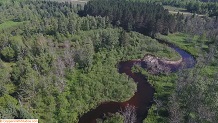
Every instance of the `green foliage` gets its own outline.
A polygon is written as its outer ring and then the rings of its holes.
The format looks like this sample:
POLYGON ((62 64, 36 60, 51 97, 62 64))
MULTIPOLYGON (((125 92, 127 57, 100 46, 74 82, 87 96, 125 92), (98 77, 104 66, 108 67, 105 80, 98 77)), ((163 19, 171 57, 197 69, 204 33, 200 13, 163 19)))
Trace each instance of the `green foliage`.
MULTIPOLYGON (((117 63, 122 59, 142 58, 144 53, 151 53, 156 54, 156 51, 152 51, 151 48, 155 48, 159 52, 165 50, 165 46, 158 43, 150 38, 134 32, 126 33, 124 30, 116 28, 117 29, 106 28, 110 26, 106 18, 98 17, 79 17, 72 11, 69 10, 70 6, 66 3, 46 2, 43 4, 40 2, 27 2, 28 5, 23 1, 24 6, 32 7, 31 11, 25 7, 16 6, 19 12, 28 12, 32 11, 33 16, 25 18, 18 13, 11 16, 5 15, 6 18, 14 18, 18 16, 22 20, 31 22, 26 23, 18 28, 9 29, 2 34, 1 42, 1 54, 10 60, 13 58, 13 64, 9 63, 2 63, 5 67, 0 70, 8 69, 8 72, 1 72, 1 97, 5 97, 9 94, 13 95, 12 99, 17 100, 14 104, 16 111, 7 113, 3 112, 4 117, 11 118, 17 117, 24 118, 38 118, 40 122, 78 122, 78 117, 89 110, 96 107, 100 102, 107 101, 124 101, 130 98, 134 93, 136 89, 135 83, 124 75, 119 74, 116 67, 117 63), (59 8, 56 12, 51 13, 51 19, 46 13, 52 8, 59 8), (37 11, 37 7, 42 8, 42 11, 37 11), (56 21, 60 15, 62 20, 56 21), (23 108, 19 108, 18 104, 23 105, 23 108), (154 47, 148 47, 151 43, 154 47), (51 6, 62 6, 60 8, 51 6), (47 9, 43 6, 50 6, 47 9), (70 24, 71 28, 67 28, 70 24)), ((10 7, 4 11, 13 11, 10 7)), ((115 121, 115 119, 108 120, 109 123, 115 121)), ((177 55, 175 53, 172 58, 177 55)), ((2 111, 7 110, 2 108, 2 111)))
MULTIPOLYGON (((157 3, 159 4, 173 6, 178 8, 183 8, 187 9, 188 12, 200 14, 209 14, 209 16, 217 16, 217 6, 218 8, 217 0, 178 0, 180 1, 176 0, 135 0, 138 1, 149 2, 153 3, 157 3)), ((136 1, 134 0, 133 0, 131 1, 136 1)))
POLYGON ((3 59, 7 61, 12 61, 14 59, 15 55, 15 51, 10 47, 4 47, 1 51, 2 60, 3 59))
POLYGON ((21 119, 33 119, 33 115, 32 117, 31 114, 23 108, 22 107, 18 109, 18 117, 21 119))
POLYGON ((1 96, 0 99, 0 118, 3 119, 11 119, 20 118, 18 119, 27 118, 32 118, 30 114, 24 109, 22 108, 18 105, 18 101, 12 97, 8 95, 3 95, 5 96, 1 96))
POLYGON ((8 28, 17 26, 23 24, 23 22, 17 22, 11 21, 7 21, 5 22, 0 24, 0 30, 3 30, 8 29, 8 28))
POLYGON ((1 83, 0 90, 0 97, 4 95, 5 93, 6 95, 6 89, 1 83))
POLYGON ((92 0, 87 3, 84 7, 83 15, 84 14, 85 15, 100 16, 98 15, 105 17, 107 16, 112 23, 112 24, 122 26, 125 30, 130 31, 136 31, 141 33, 144 34, 152 36, 156 33, 159 32, 162 34, 167 34, 170 32, 174 32, 175 30, 175 18, 171 15, 170 15, 168 11, 164 10, 163 6, 159 4, 143 2, 136 2, 124 0, 92 0))
POLYGON ((200 42, 201 44, 200 40, 196 40, 198 39, 198 36, 192 36, 188 34, 182 33, 176 33, 172 34, 167 35, 169 36, 159 35, 158 33, 157 38, 160 39, 171 42, 172 43, 189 52, 190 53, 192 53, 192 55, 197 56, 199 56, 197 55, 201 52, 200 49, 200 42))
MULTIPOLYGON (((210 91, 216 88, 217 88, 216 82, 217 84, 217 79, 216 77, 212 77, 208 78, 204 72, 204 69, 198 68, 196 68, 190 71, 182 71, 182 75, 181 73, 179 73, 179 77, 177 81, 176 88, 174 92, 174 96, 172 98, 173 100, 176 99, 179 106, 173 110, 171 110, 171 113, 177 111, 181 112, 181 115, 180 120, 183 120, 183 122, 206 122, 211 123, 216 121, 217 115, 216 94, 210 91)), ((172 106, 174 102, 170 102, 170 106, 172 106)), ((172 119, 176 119, 174 115, 173 114, 172 119)))
MULTIPOLYGON (((125 101, 133 96, 136 89, 136 84, 125 75, 118 73, 117 62, 122 61, 143 58, 145 54, 152 54, 161 58, 166 57, 172 60, 177 60, 181 58, 175 51, 151 38, 129 30, 134 30, 135 26, 130 23, 125 23, 116 20, 114 23, 118 26, 123 24, 128 31, 115 27, 111 26, 112 15, 108 17, 92 16, 80 17, 76 14, 81 8, 66 2, 66 3, 47 1, 21 1, 17 2, 12 2, 0 4, 0 28, 1 32, 0 37, 0 52, 1 56, 0 65, 0 118, 37 118, 41 123, 50 122, 62 122, 66 123, 71 122, 76 123, 81 115, 90 110, 96 107, 99 103, 107 101, 125 101)), ((168 122, 169 104, 169 98, 175 89, 177 76, 173 74, 168 76, 164 75, 156 76, 149 75, 146 71, 136 66, 132 71, 144 73, 148 77, 149 81, 156 89, 155 99, 164 105, 153 105, 146 120, 148 122, 168 122)), ((201 117, 193 110, 187 111, 188 104, 193 104, 186 101, 186 96, 190 93, 195 95, 202 90, 205 96, 201 98, 208 107, 217 108, 215 103, 212 99, 217 93, 210 93, 209 89, 216 90, 215 79, 208 80, 209 83, 204 83, 201 77, 196 78, 201 82, 196 82, 182 89, 184 95, 181 95, 182 102, 179 103, 185 112, 184 115, 191 119, 195 119, 201 117), (205 97, 210 97, 209 99, 205 99, 205 97)), ((180 47, 190 52, 196 56, 205 55, 209 54, 210 49, 214 47, 208 45, 210 42, 206 39, 206 35, 192 37, 182 32, 159 37, 174 43, 180 47)), ((162 29, 162 22, 170 24, 173 18, 163 18, 166 17, 173 17, 163 10, 162 6, 153 3, 150 7, 146 8, 147 13, 151 10, 156 12, 140 17, 151 17, 148 26, 153 24, 159 28, 164 32, 169 30, 162 29), (159 15, 162 10, 166 16, 159 15), (160 17, 156 24, 155 17, 160 17)), ((211 61, 207 66, 202 68, 201 74, 211 77, 216 73, 217 67, 217 57, 210 57, 211 61)), ((113 117, 109 118, 104 122, 108 123, 123 122, 123 117, 116 113, 113 117)), ((130 13, 132 3, 120 3, 120 5, 128 4, 130 8, 122 6, 125 11, 130 13)), ((134 2, 135 6, 139 5, 144 12, 144 7, 140 3, 134 2)), ((125 20, 135 21, 131 14, 125 20)), ((151 29, 151 27, 145 26, 142 30, 151 29)), ((203 58, 205 63, 208 58, 203 58)), ((118 15, 116 12, 112 13, 107 13, 118 15)), ((146 2, 146 6, 151 5, 146 2)), ((136 19, 139 23, 140 18, 136 19)), ((161 30, 152 30, 158 32, 161 30)), ((116 11, 119 10, 117 6, 116 11)))

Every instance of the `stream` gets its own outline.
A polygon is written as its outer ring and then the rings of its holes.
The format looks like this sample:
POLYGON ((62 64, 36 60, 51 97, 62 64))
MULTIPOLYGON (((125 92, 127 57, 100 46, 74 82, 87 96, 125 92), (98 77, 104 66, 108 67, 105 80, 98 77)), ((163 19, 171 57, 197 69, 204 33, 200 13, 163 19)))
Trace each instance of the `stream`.
MULTIPOLYGON (((130 105, 135 107, 136 119, 136 123, 142 123, 145 118, 147 117, 148 111, 154 101, 153 102, 153 98, 155 91, 154 87, 149 83, 146 76, 140 73, 134 73, 130 70, 135 64, 139 65, 145 69, 147 68, 147 63, 142 59, 140 60, 135 60, 123 61, 119 62, 119 66, 118 70, 120 74, 125 73, 127 76, 132 78, 137 84, 137 91, 135 92, 133 97, 132 97, 128 100, 124 102, 112 102, 114 101, 108 102, 104 102, 100 104, 97 108, 93 109, 82 115, 79 119, 79 123, 96 123, 96 119, 99 118, 103 118, 106 114, 106 116, 112 113, 113 114, 117 112, 124 111, 126 106, 130 105)), ((166 44, 180 54, 181 58, 181 60, 178 64, 164 63, 163 64, 160 60, 160 64, 170 69, 171 72, 175 72, 179 70, 180 69, 185 69, 189 68, 194 67, 194 66, 196 62, 195 58, 190 54, 189 53, 170 43, 161 40, 157 40, 161 43, 166 44)))

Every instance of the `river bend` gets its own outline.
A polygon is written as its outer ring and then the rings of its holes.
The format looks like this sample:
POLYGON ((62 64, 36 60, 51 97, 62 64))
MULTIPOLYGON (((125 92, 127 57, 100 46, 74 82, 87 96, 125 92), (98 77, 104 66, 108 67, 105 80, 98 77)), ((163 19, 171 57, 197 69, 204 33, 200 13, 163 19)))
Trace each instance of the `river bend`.
POLYGON ((128 100, 124 102, 105 102, 101 103, 98 107, 89 111, 80 117, 79 122, 80 123, 96 123, 96 119, 99 118, 103 118, 103 116, 108 114, 111 113, 115 113, 125 109, 126 105, 131 105, 135 107, 136 117, 137 118, 136 123, 142 123, 145 118, 147 117, 148 111, 151 106, 153 102, 153 98, 155 91, 154 87, 148 82, 147 77, 140 73, 134 73, 130 70, 134 64, 141 65, 142 68, 148 69, 148 64, 156 64, 151 70, 154 74, 158 74, 157 71, 154 71, 157 68, 167 68, 169 71, 174 72, 180 69, 193 67, 195 64, 195 59, 192 55, 176 46, 170 43, 161 40, 157 40, 161 43, 167 44, 170 47, 180 54, 181 58, 180 60, 176 61, 167 61, 163 59, 150 55, 145 55, 145 57, 141 59, 132 60, 119 62, 119 66, 118 70, 120 74, 125 73, 127 76, 132 78, 137 84, 137 91, 135 92, 133 97, 132 97, 128 100))

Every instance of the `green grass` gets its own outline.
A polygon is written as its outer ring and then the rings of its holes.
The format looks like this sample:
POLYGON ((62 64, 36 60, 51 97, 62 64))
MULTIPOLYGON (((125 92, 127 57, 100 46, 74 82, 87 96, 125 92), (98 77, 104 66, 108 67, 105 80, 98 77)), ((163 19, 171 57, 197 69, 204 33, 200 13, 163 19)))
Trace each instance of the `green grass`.
POLYGON ((0 30, 8 29, 9 28, 23 24, 23 22, 16 22, 12 21, 8 21, 6 22, 5 22, 1 24, 0 25, 0 30))
MULTIPOLYGON (((207 44, 210 43, 206 38, 198 37, 200 36, 195 36, 187 34, 181 33, 173 33, 175 34, 171 34, 167 35, 168 36, 158 34, 157 37, 159 39, 161 39, 170 42, 174 44, 182 49, 186 50, 188 52, 197 58, 198 57, 203 54, 205 53, 203 52, 209 52, 209 48, 207 44)), ((205 74, 209 76, 213 76, 217 71, 218 67, 217 64, 215 63, 216 65, 207 65, 204 69, 205 74)), ((214 62, 216 61, 212 61, 214 62)))
MULTIPOLYGON (((168 36, 158 34, 157 37, 159 39, 161 39, 169 42, 174 44, 183 49, 187 51, 193 55, 195 56, 199 56, 198 55, 200 51, 200 45, 199 36, 195 36, 187 34, 181 33, 173 33, 175 34, 171 34, 167 35, 168 36)), ((206 46, 205 44, 205 48, 207 48, 206 46)))

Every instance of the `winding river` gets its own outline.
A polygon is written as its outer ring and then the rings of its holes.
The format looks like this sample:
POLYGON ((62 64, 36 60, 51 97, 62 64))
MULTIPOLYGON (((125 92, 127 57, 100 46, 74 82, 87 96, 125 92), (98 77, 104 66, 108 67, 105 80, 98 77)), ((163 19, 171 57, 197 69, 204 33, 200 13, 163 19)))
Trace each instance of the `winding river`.
POLYGON ((159 67, 167 68, 169 71, 174 72, 180 69, 190 68, 194 66, 195 64, 195 58, 187 52, 172 44, 161 40, 157 40, 161 43, 167 44, 170 47, 180 54, 181 58, 180 60, 176 61, 168 61, 154 56, 148 55, 146 55, 143 59, 139 59, 126 61, 121 61, 119 64, 119 73, 125 73, 127 76, 132 78, 137 84, 137 90, 132 98, 124 102, 105 102, 101 103, 98 107, 86 113, 79 119, 79 123, 96 123, 96 119, 99 118, 103 118, 104 115, 107 115, 111 113, 115 113, 125 109, 126 105, 131 105, 135 107, 136 117, 137 118, 136 123, 142 123, 145 118, 147 117, 148 111, 151 106, 153 102, 153 98, 155 91, 154 87, 148 82, 147 77, 143 75, 140 73, 134 73, 130 70, 134 64, 141 65, 141 67, 145 68, 146 69, 148 68, 148 64, 158 64, 159 67))

